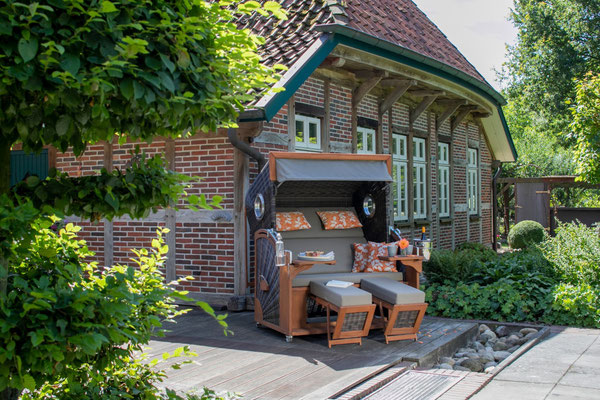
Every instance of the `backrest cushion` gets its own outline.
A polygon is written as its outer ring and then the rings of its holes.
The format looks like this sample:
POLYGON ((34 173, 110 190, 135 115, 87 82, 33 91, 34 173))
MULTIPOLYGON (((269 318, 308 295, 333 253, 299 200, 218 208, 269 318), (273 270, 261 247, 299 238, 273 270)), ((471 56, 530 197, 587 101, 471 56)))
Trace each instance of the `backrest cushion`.
POLYGON ((366 267, 364 272, 397 272, 395 266, 395 262, 391 261, 383 261, 378 258, 380 256, 387 256, 388 254, 387 248, 388 244, 384 243, 368 242, 368 258, 366 267))
POLYGON ((336 273, 351 272, 353 265, 353 249, 352 247, 354 243, 366 243, 363 233, 362 228, 357 228, 338 230, 324 230, 316 211, 354 210, 352 208, 328 207, 305 207, 307 208, 285 209, 278 209, 277 212, 286 211, 301 211, 311 226, 311 229, 293 231, 281 232, 286 250, 292 250, 294 259, 301 252, 313 250, 326 252, 335 251, 336 265, 316 264, 310 269, 300 274, 329 273, 336 273))
POLYGON ((353 254, 354 256, 352 272, 364 272, 366 268, 368 259, 368 244, 364 243, 353 243, 353 254))
POLYGON ((302 230, 306 230, 311 228, 311 226, 306 219, 303 213, 299 211, 292 211, 288 212, 276 212, 276 229, 278 232, 291 231, 302 230))
POLYGON ((358 219, 354 211, 342 210, 337 210, 335 211, 318 211, 317 213, 321 220, 326 231, 327 230, 333 230, 346 229, 359 228, 363 226, 358 219))

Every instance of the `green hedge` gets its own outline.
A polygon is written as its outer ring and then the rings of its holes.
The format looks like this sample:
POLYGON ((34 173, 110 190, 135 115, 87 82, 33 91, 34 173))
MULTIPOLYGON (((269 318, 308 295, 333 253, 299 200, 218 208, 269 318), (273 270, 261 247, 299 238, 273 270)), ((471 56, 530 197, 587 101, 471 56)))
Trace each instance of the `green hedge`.
POLYGON ((516 224, 510 231, 507 238, 511 248, 516 249, 523 249, 542 242, 545 237, 545 231, 542 225, 535 221, 525 220, 516 224))

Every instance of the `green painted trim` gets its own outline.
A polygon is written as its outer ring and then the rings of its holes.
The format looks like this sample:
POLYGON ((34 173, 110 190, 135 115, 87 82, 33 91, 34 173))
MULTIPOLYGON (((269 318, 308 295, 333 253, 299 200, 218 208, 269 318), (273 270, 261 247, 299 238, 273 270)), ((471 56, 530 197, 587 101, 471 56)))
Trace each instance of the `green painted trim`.
POLYGON ((265 116, 267 121, 270 121, 286 103, 290 98, 320 65, 336 46, 338 43, 336 38, 332 35, 325 40, 322 44, 285 84, 285 90, 276 94, 271 101, 269 101, 265 107, 265 116))
POLYGON ((511 135, 501 106, 497 106, 497 110, 502 124, 508 140, 510 147, 514 157, 515 161, 518 159, 518 153, 511 135))

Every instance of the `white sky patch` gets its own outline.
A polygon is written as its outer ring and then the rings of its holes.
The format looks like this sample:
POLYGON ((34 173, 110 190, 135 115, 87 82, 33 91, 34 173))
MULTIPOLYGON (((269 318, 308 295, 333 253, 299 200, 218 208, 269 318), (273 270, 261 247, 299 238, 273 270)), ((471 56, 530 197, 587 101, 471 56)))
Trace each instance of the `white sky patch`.
POLYGON ((513 0, 413 0, 417 5, 438 27, 468 60, 485 78, 493 86, 499 91, 500 87, 494 69, 500 70, 505 59, 506 51, 506 44, 515 44, 517 32, 508 18, 510 10, 513 6, 513 0))

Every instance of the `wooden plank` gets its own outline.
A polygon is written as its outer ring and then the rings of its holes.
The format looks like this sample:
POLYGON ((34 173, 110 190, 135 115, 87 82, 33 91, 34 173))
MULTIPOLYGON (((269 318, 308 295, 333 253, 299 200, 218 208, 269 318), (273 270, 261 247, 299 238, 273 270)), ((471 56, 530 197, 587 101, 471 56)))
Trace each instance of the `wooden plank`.
POLYGON ((414 123, 422 114, 424 112, 433 104, 439 95, 433 94, 435 95, 426 96, 415 109, 411 111, 409 118, 409 124, 412 126, 414 123))
POLYGON ((357 153, 357 130, 358 126, 357 105, 352 105, 351 108, 351 137, 352 153, 355 154, 357 153))
MULTIPOLYGON (((248 157, 238 149, 234 148, 234 181, 233 185, 234 193, 234 208, 233 212, 234 232, 234 292, 236 296, 243 296, 247 294, 247 263, 246 251, 248 239, 246 233, 245 195, 249 186, 249 164, 248 157)), ((242 311, 238 309, 232 311, 242 311)))
POLYGON ((323 143, 322 148, 324 152, 331 152, 330 137, 330 126, 331 112, 330 105, 331 99, 330 92, 331 80, 327 78, 324 82, 324 105, 325 113, 324 117, 321 122, 321 130, 323 138, 323 143))
POLYGON ((383 74, 375 74, 374 76, 364 81, 361 85, 354 89, 352 96, 352 106, 356 107, 362 100, 372 89, 376 87, 383 77, 383 74))
POLYGON ((443 113, 436 119, 436 131, 440 129, 440 128, 447 119, 458 110, 459 107, 467 104, 467 100, 457 100, 450 103, 449 103, 447 107, 443 113))
MULTIPOLYGON (((104 220, 104 230, 103 234, 104 250, 104 265, 108 267, 112 266, 114 262, 114 242, 113 223, 112 221, 104 220)), ((112 141, 104 141, 103 162, 103 167, 109 172, 113 172, 113 146, 112 141)), ((54 162, 56 161, 56 157, 54 155, 54 162)))
POLYGON ((417 90, 412 90, 408 93, 411 95, 419 97, 425 97, 436 96, 436 97, 445 95, 446 93, 445 91, 433 89, 415 89, 417 90))
POLYGON ((295 151, 296 132, 295 113, 296 115, 295 102, 295 94, 290 97, 287 104, 288 106, 287 112, 288 128, 288 150, 292 152, 295 151))
POLYGON ((376 131, 376 153, 378 154, 382 154, 383 152, 383 119, 384 113, 379 112, 378 115, 378 125, 376 131))

